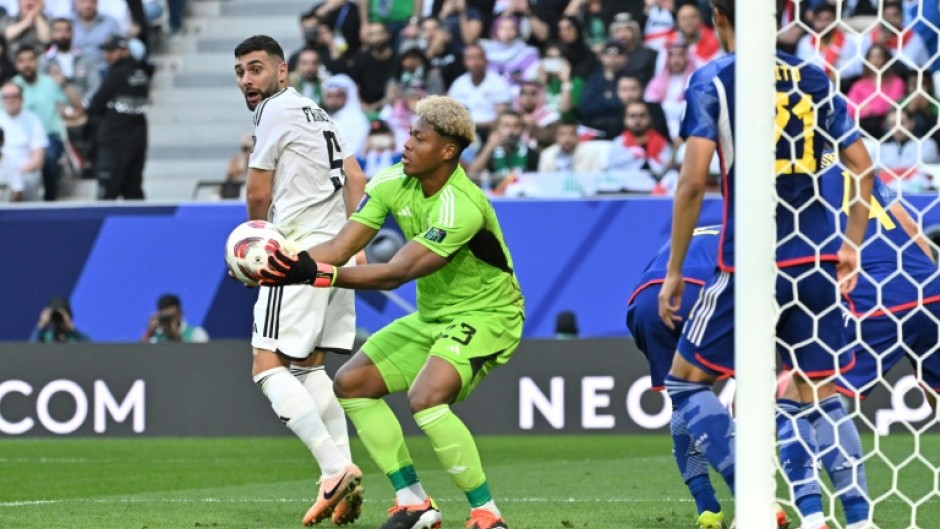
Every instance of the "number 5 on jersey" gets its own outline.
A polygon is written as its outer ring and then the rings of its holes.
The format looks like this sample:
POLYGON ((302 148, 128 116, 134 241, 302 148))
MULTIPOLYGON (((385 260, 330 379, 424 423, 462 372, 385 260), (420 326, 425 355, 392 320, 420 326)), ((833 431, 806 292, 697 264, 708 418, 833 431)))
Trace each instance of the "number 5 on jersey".
POLYGON ((342 151, 334 131, 322 131, 327 147, 330 166, 330 179, 335 189, 338 190, 342 188, 345 177, 343 170, 343 160, 341 156, 338 160, 336 157, 337 153, 341 155, 342 151))

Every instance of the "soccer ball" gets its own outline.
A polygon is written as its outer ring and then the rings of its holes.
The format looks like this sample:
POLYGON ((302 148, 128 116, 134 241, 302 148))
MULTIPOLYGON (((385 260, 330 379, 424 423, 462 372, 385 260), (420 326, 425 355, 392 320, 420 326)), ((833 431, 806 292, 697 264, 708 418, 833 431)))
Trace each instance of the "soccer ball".
POLYGON ((290 240, 273 224, 266 221, 256 220, 250 220, 236 227, 228 237, 225 247, 225 260, 229 270, 236 279, 249 286, 257 286, 261 278, 260 271, 267 266, 268 257, 278 250, 290 255, 296 254, 299 248, 297 244, 290 240))

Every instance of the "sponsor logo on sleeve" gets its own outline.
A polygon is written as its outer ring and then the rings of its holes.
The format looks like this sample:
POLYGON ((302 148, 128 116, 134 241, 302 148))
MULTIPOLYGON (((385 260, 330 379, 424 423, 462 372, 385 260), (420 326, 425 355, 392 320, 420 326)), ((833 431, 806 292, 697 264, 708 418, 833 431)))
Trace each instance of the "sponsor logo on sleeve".
POLYGON ((427 240, 437 243, 441 243, 445 239, 446 235, 445 231, 441 229, 432 227, 425 233, 423 237, 427 240))

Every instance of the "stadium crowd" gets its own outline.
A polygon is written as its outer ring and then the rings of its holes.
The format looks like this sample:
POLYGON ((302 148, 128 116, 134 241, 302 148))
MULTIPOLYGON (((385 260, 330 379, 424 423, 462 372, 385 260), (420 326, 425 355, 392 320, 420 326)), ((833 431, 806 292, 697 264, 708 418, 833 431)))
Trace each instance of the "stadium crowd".
MULTIPOLYGON (((463 165, 474 180, 494 195, 628 193, 672 194, 684 151, 678 132, 685 84, 693 70, 723 54, 711 24, 707 0, 390 0, 322 0, 298 16, 303 45, 289 56, 290 85, 328 110, 369 175, 399 160, 417 102, 427 95, 448 94, 472 110, 479 138, 463 156, 463 165)), ((116 34, 127 38, 130 58, 147 62, 152 23, 164 14, 162 0, 3 0, 0 5, 7 13, 0 21, 0 85, 10 80, 24 88, 22 113, 4 97, 0 126, 6 134, 0 170, 11 200, 55 199, 59 166, 78 168, 94 178, 97 153, 90 103, 108 68, 101 46, 116 34)), ((932 2, 853 0, 836 7, 831 0, 787 0, 777 46, 825 69, 850 102, 883 179, 908 192, 937 188, 928 165, 938 163, 938 100, 935 84, 940 8, 932 2)), ((220 197, 235 198, 244 176, 235 154, 220 197)), ((183 1, 168 0, 170 33, 180 30, 183 1)), ((718 159, 712 163, 713 183, 718 183, 718 159)), ((122 193, 103 193, 101 198, 112 198, 122 193)))

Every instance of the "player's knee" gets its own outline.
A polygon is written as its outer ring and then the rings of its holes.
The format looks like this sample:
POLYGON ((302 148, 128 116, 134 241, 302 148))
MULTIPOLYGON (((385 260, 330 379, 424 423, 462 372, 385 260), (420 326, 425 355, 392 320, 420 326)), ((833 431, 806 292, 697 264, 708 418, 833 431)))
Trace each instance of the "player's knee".
POLYGON ((440 388, 435 388, 419 387, 413 386, 409 390, 407 395, 411 412, 416 413, 443 404, 450 404, 453 400, 453 396, 450 391, 445 391, 440 388))
POLYGON ((335 376, 333 380, 333 391, 337 398, 356 398, 361 396, 357 394, 357 385, 355 382, 355 377, 353 374, 340 370, 335 376))

